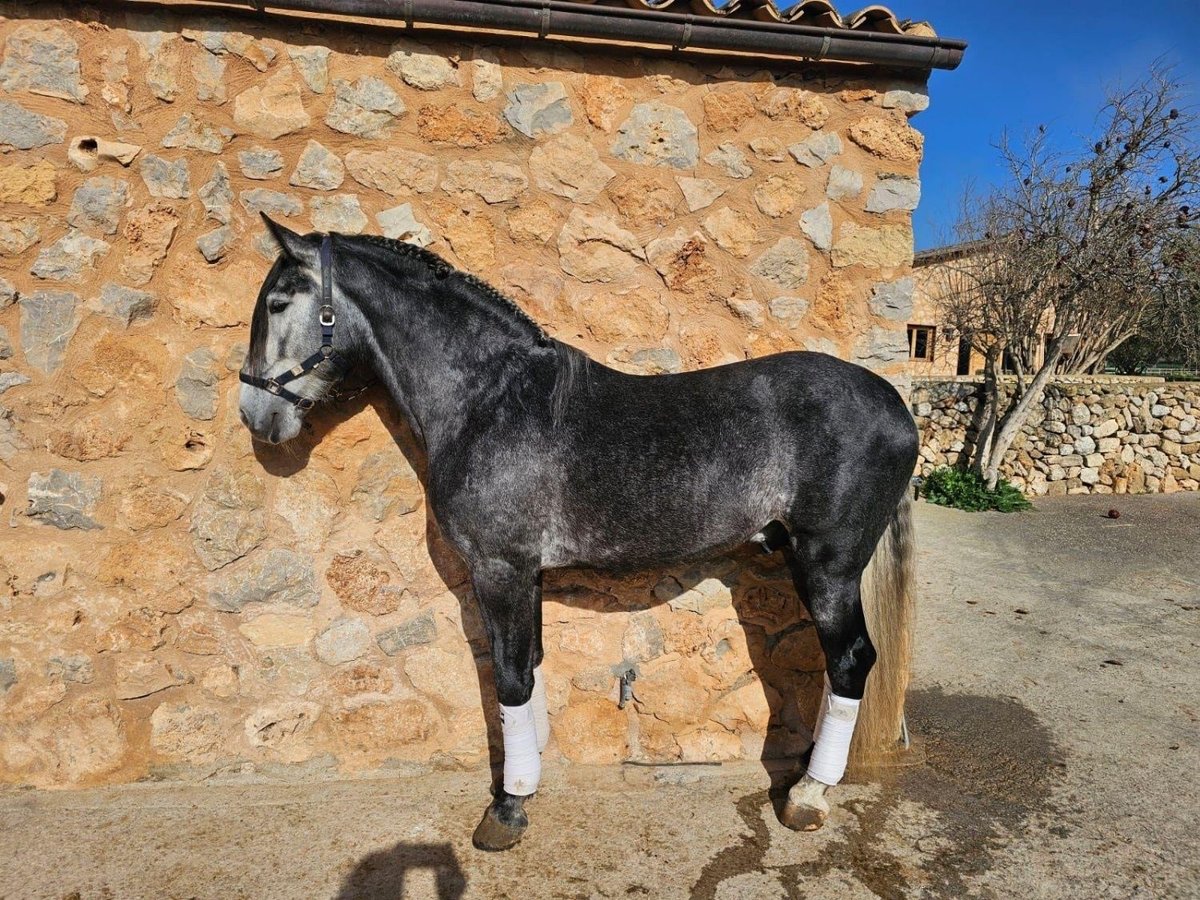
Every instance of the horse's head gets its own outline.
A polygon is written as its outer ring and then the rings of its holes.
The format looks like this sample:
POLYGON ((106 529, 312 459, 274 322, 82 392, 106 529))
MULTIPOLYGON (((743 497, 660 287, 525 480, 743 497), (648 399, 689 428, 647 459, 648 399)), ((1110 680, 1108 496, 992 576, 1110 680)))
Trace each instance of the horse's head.
POLYGON ((327 237, 319 234, 299 235, 263 216, 268 228, 281 247, 281 253, 262 284, 252 318, 249 348, 241 373, 240 419, 257 439, 278 445, 298 435, 305 414, 344 373, 342 361, 331 349, 335 318, 332 301, 331 248, 327 237))

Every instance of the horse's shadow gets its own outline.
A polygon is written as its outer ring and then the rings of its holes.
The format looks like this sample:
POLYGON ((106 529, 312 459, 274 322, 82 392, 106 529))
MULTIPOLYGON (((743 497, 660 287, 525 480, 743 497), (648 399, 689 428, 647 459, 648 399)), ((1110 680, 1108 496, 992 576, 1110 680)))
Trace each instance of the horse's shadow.
MULTIPOLYGON (((752 670, 762 682, 770 711, 770 723, 759 756, 770 779, 777 812, 784 791, 797 778, 809 746, 820 688, 820 651, 815 632, 796 594, 780 553, 766 557, 759 548, 748 545, 722 557, 717 563, 695 562, 657 572, 626 574, 564 570, 546 573, 543 598, 574 607, 596 610, 597 598, 604 600, 600 612, 636 612, 667 603, 713 573, 731 590, 734 609, 744 633, 752 670), (789 655, 810 661, 808 669, 790 664, 789 655)), ((267 473, 285 478, 305 468, 322 440, 339 425, 371 406, 425 488, 428 471, 422 447, 385 392, 377 386, 357 393, 350 387, 351 400, 321 404, 310 414, 300 437, 280 448, 255 442, 254 454, 267 473)), ((476 666, 494 784, 498 784, 503 769, 502 735, 493 683, 489 645, 464 564, 442 535, 426 504, 425 548, 440 579, 459 602, 462 626, 476 666)), ((624 660, 620 668, 638 670, 639 660, 624 660)))
POLYGON ((389 849, 375 852, 362 858, 342 882, 334 900, 402 900, 405 896, 407 875, 412 871, 428 870, 433 873, 438 900, 459 900, 465 895, 467 880, 451 843, 421 844, 401 842, 389 849))

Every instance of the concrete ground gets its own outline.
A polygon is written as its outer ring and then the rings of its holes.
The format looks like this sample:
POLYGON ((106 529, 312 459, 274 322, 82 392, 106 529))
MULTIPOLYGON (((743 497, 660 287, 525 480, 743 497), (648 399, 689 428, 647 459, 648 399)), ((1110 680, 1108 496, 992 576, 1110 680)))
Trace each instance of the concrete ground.
POLYGON ((0 898, 538 898, 869 898, 873 897, 1134 898, 1200 897, 1200 667, 1200 496, 1044 499, 1031 514, 970 514, 919 505, 921 605, 917 663, 909 717, 925 762, 839 787, 831 823, 820 834, 794 834, 777 824, 767 777, 759 763, 720 767, 550 770, 530 808, 533 824, 523 843, 509 854, 483 854, 472 849, 469 836, 488 797, 481 775, 444 774, 416 779, 275 785, 137 786, 83 792, 0 792, 0 898), (1118 521, 1102 516, 1111 505, 1122 512, 1118 521))

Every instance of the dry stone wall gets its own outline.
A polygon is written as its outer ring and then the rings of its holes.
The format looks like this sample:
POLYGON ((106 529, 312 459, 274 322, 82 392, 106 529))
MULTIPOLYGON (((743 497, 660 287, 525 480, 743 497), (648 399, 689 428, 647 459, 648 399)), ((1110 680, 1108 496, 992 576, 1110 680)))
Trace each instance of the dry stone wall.
MULTIPOLYGON (((1200 490, 1200 384, 1164 383, 1162 379, 1103 379, 1066 380, 1049 385, 1005 457, 1002 474, 1029 495, 1169 493, 1181 490, 1200 490)), ((955 465, 975 434, 974 415, 979 406, 981 383, 969 380, 931 381, 915 379, 910 402, 922 435, 918 474, 927 474, 938 466, 955 465)))
MULTIPOLYGON (((276 252, 256 215, 264 211, 296 229, 378 233, 424 245, 502 288, 554 335, 630 372, 674 372, 802 346, 830 351, 902 380, 921 136, 907 122, 927 101, 921 84, 896 82, 870 70, 826 67, 794 72, 474 36, 343 27, 308 19, 217 18, 197 12, 130 12, 9 4, 0 23, 0 576, 0 782, 51 785, 237 773, 307 774, 482 764, 487 759, 488 657, 461 565, 438 537, 424 507, 418 451, 382 395, 372 392, 313 412, 311 429, 285 450, 256 449, 237 420, 237 380, 256 292, 276 252)), ((545 633, 554 754, 578 763, 759 757, 803 750, 820 686, 821 653, 785 576, 749 553, 695 567, 616 578, 565 572, 547 579, 545 633), (616 708, 616 675, 636 670, 635 702, 616 708)))

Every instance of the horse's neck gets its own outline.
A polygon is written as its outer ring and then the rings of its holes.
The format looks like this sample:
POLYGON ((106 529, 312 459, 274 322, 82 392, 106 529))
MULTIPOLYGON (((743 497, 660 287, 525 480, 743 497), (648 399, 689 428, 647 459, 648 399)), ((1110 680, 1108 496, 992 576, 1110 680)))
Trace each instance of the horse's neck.
POLYGON ((529 337, 519 329, 487 318, 488 314, 463 301, 433 296, 411 296, 399 285, 390 291, 378 290, 355 299, 363 317, 374 368, 431 456, 441 447, 455 444, 472 411, 487 403, 488 396, 503 391, 528 353, 529 337))

